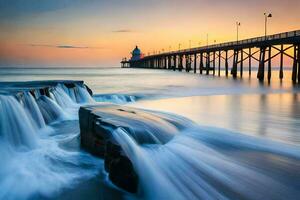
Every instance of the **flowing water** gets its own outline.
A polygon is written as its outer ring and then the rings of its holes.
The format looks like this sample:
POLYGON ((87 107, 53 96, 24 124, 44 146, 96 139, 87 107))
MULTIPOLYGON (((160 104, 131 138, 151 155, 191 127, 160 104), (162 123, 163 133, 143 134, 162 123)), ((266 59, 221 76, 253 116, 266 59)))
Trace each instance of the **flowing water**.
MULTIPOLYGON (((271 84, 259 84, 254 77, 234 80, 224 77, 201 76, 192 74, 166 71, 134 69, 0 69, 0 81, 64 80, 83 80, 94 92, 93 99, 85 89, 77 85, 76 90, 60 85, 50 94, 51 98, 40 96, 36 102, 30 93, 26 93, 24 102, 20 102, 8 95, 0 95, 0 153, 2 160, 0 168, 0 199, 80 199, 85 198, 94 199, 218 199, 297 199, 300 195, 300 101, 299 88, 290 82, 290 73, 286 72, 283 82, 277 80, 278 73, 274 74, 271 84), (161 112, 178 119, 184 128, 167 143, 163 145, 159 143, 155 144, 140 145, 123 129, 115 129, 112 133, 132 162, 140 180, 139 191, 134 195, 119 190, 108 181, 103 169, 103 161, 79 149, 78 109, 81 105, 95 103, 95 101, 112 103, 145 109, 152 113, 161 112)), ((155 135, 160 133, 149 133, 155 135)))

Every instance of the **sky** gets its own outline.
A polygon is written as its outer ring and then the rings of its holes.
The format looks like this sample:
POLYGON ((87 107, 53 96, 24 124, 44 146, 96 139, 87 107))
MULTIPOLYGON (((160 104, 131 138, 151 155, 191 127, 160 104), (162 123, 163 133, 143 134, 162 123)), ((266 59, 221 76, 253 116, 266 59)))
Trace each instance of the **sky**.
POLYGON ((189 40, 192 47, 206 45, 207 35, 210 44, 236 40, 236 21, 241 23, 239 34, 241 39, 264 35, 264 12, 271 12, 273 16, 268 22, 268 33, 271 34, 300 29, 300 0, 294 0, 172 0, 34 0, 0 0, 0 67, 119 67, 121 59, 129 56, 135 45, 139 46, 143 53, 147 54, 156 51, 177 50, 180 42, 182 48, 189 48, 189 40))

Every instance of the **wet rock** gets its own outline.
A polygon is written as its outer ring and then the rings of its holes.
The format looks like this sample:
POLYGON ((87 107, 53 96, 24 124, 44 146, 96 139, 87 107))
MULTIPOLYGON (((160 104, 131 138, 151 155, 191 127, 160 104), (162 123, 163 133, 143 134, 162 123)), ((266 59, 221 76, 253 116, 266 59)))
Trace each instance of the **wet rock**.
POLYGON ((64 83, 64 85, 68 88, 75 88, 76 87, 75 83, 64 83))
POLYGON ((104 136, 105 130, 100 127, 102 126, 98 126, 96 125, 100 123, 98 121, 97 123, 98 116, 92 114, 90 110, 80 108, 79 113, 80 122, 81 142, 81 146, 87 150, 91 153, 103 158, 104 157, 105 147, 105 143, 104 136))
POLYGON ((113 139, 113 133, 116 129, 121 128, 139 144, 164 144, 173 138, 184 127, 184 123, 177 118, 173 118, 166 114, 161 114, 144 110, 109 104, 103 104, 101 105, 92 105, 81 107, 79 111, 79 116, 81 135, 81 144, 83 148, 91 153, 103 158, 105 170, 109 173, 109 179, 117 186, 129 192, 136 192, 138 185, 138 177, 134 170, 130 159, 126 157, 120 145, 113 139))
POLYGON ((131 162, 127 157, 120 155, 120 156, 111 161, 109 168, 109 177, 112 182, 117 186, 127 191, 132 193, 136 193, 137 192, 138 184, 138 179, 137 175, 134 170, 133 166, 131 162))
POLYGON ((109 172, 110 172, 110 166, 113 160, 121 156, 121 152, 122 150, 120 146, 110 141, 107 141, 105 145, 105 159, 104 166, 106 171, 109 172))
POLYGON ((88 92, 91 96, 93 96, 93 92, 85 83, 84 85, 85 87, 88 92))

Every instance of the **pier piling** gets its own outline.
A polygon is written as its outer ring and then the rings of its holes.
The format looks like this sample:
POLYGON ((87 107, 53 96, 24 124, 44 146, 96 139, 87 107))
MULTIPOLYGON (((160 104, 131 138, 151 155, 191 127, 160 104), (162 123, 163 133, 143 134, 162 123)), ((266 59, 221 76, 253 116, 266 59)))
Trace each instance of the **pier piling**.
POLYGON ((203 53, 200 53, 200 66, 199 64, 200 72, 201 76, 203 72, 202 72, 204 67, 203 60, 203 53))
POLYGON ((292 76, 292 82, 295 83, 297 82, 297 53, 298 49, 296 45, 294 45, 294 54, 293 61, 292 76))
POLYGON ((197 54, 194 54, 194 73, 196 73, 197 67, 197 54))
POLYGON ((218 76, 220 76, 221 66, 221 51, 219 51, 218 58, 218 76))
POLYGON ((241 50, 241 56, 240 69, 240 77, 243 77, 243 58, 244 60, 243 54, 243 50, 241 50))
POLYGON ((234 50, 233 61, 233 65, 231 71, 231 75, 234 77, 232 78, 237 78, 237 70, 238 58, 238 54, 239 54, 238 50, 234 50))
POLYGON ((272 74, 271 71, 271 63, 272 57, 271 59, 272 54, 271 56, 271 51, 272 47, 270 46, 268 50, 268 82, 270 82, 272 74))
POLYGON ((266 47, 261 47, 260 50, 259 65, 257 76, 257 77, 259 81, 263 81, 264 79, 265 63, 265 55, 266 47))
POLYGON ((228 76, 228 52, 226 49, 225 54, 225 72, 227 78, 228 76))

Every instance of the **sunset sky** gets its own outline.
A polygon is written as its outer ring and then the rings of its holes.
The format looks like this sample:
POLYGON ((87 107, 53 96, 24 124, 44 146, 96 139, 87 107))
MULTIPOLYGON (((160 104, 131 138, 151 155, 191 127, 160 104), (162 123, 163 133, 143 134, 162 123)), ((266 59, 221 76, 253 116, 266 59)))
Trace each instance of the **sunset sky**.
POLYGON ((300 29, 300 0, 294 0, 177 0, 64 0, 0 0, 0 67, 107 67, 118 66, 122 57, 128 57, 131 50, 138 45, 145 54, 163 49, 168 50, 170 45, 172 50, 178 49, 178 43, 182 44, 183 48, 188 48, 190 39, 193 46, 206 45, 206 35, 209 34, 209 43, 231 41, 236 39, 236 21, 241 21, 240 34, 240 39, 264 35, 264 12, 271 12, 274 16, 269 20, 269 34, 300 29))

